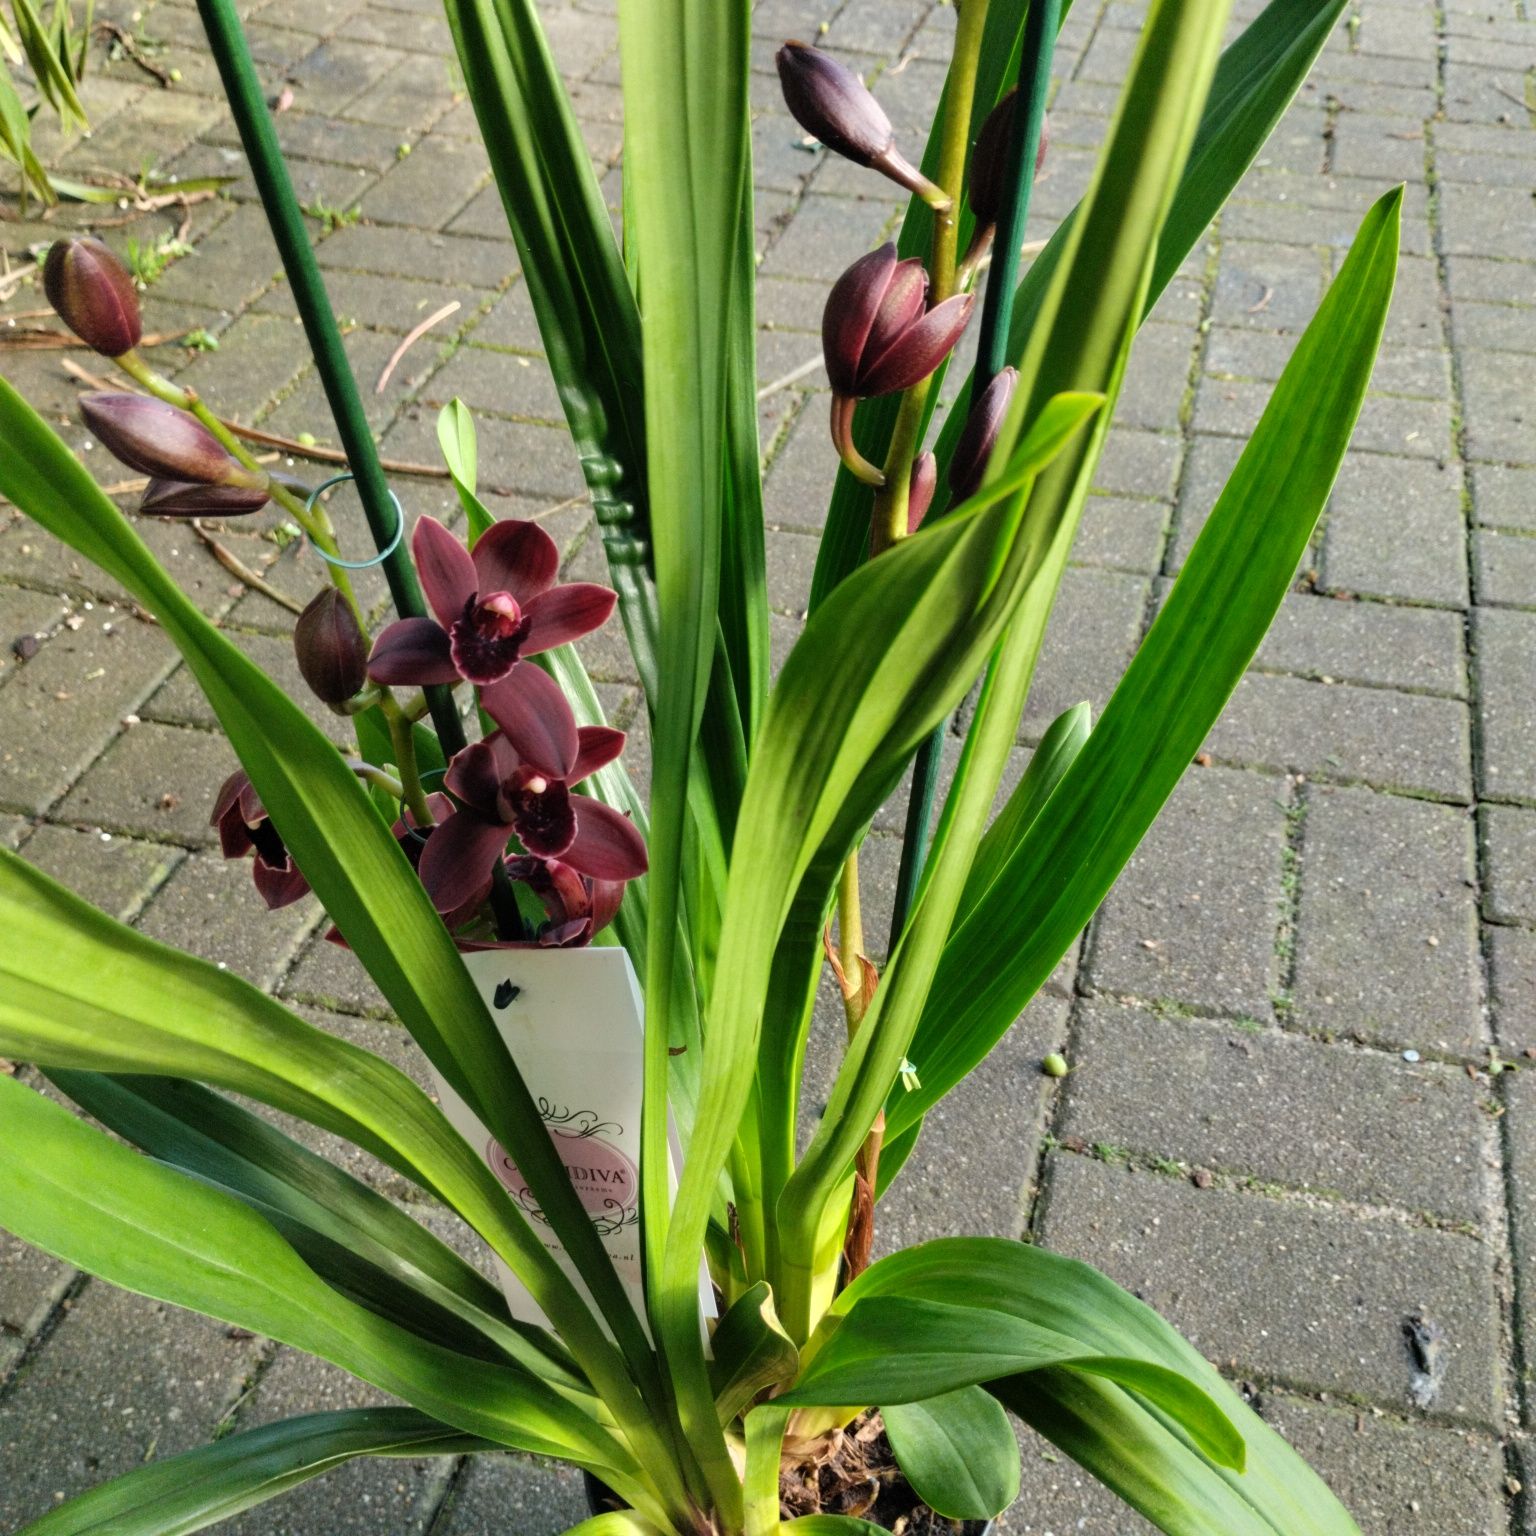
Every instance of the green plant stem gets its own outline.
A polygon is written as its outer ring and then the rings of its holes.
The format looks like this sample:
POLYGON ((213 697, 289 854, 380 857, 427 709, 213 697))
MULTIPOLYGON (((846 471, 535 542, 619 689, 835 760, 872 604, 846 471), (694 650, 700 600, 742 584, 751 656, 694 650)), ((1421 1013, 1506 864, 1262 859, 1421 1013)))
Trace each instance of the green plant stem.
MULTIPOLYGON (((178 386, 149 366, 137 352, 131 351, 114 360, 122 371, 156 398, 192 414, 241 465, 253 471, 263 472, 263 468, 247 446, 206 404, 195 391, 178 386)), ((340 554, 330 519, 318 502, 312 510, 307 503, 275 479, 269 479, 268 489, 272 499, 290 515, 323 552, 337 558, 340 554)), ((366 627, 365 617, 356 598, 348 571, 326 561, 327 575, 347 601, 359 624, 366 627)))
POLYGON ((397 800, 403 801, 405 797, 405 789, 400 780, 383 769, 368 763, 353 763, 353 771, 360 780, 385 792, 397 800))
POLYGON ((434 825, 434 818, 422 786, 411 721, 396 702, 387 687, 381 691, 379 704, 388 726, 400 779, 401 798, 420 828, 434 825))
MULTIPOLYGON (((946 92, 937 182, 952 201, 949 210, 934 215, 934 228, 929 261, 929 305, 938 305, 955 292, 958 227, 981 42, 985 29, 989 0, 967 0, 960 12, 946 92)), ((885 484, 875 495, 872 528, 872 557, 906 536, 911 466, 919 451, 933 375, 905 392, 884 466, 885 484)))
MULTIPOLYGON (((976 401, 1006 363, 1010 320, 1050 79, 1054 45, 1060 23, 1061 0, 1031 0, 1026 16, 1015 107, 992 262, 985 289, 971 399, 976 401)), ((944 731, 942 726, 931 734, 916 753, 892 915, 889 949, 895 951, 922 874, 934 808, 944 731)))

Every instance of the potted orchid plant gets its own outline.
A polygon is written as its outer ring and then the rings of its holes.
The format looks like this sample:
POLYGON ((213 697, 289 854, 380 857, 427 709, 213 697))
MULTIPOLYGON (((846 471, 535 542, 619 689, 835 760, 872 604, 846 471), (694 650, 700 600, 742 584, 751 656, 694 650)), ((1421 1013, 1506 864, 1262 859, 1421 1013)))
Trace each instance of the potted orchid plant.
POLYGON ((213 810, 224 854, 246 859, 269 907, 313 896, 422 1050, 436 1093, 231 976, 126 929, 0 852, 0 1054, 32 1065, 85 1114, 0 1076, 0 1226, 104 1279, 311 1351, 402 1399, 400 1407, 305 1415, 146 1466, 45 1513, 29 1532, 189 1533, 355 1457, 530 1451, 586 1471, 595 1508, 582 1536, 819 1536, 980 1531, 1019 1490, 1016 1414, 1163 1530, 1181 1536, 1341 1536, 1357 1529, 1326 1487, 1199 1354, 1145 1306, 1091 1269, 1023 1242, 958 1235, 875 1258, 880 1206, 935 1106, 1000 1040, 1092 915, 1209 731, 1290 584, 1348 443, 1380 341, 1396 265, 1398 193, 1370 212, 1154 623, 1099 720, 1079 706, 1052 725, 994 818, 1043 633, 1137 330, 1299 88, 1345 0, 1274 0, 1222 50, 1227 0, 1153 0, 1087 195, 1019 274, 1060 0, 965 0, 929 145, 909 160, 865 83, 822 50, 788 42, 777 57, 787 104, 809 134, 912 194, 898 239, 858 260, 829 292, 823 329, 838 477, 801 637, 771 676, 755 394, 747 0, 619 0, 626 115, 624 232, 617 243, 530 0, 447 0, 448 16, 607 550, 612 586, 559 582, 555 546, 535 523, 493 519, 477 493, 474 422, 456 403, 439 423, 463 523, 404 522, 369 437, 230 0, 199 4, 389 580, 393 618, 360 605, 321 492, 266 470, 204 403, 141 359, 134 289, 104 245, 62 241, 47 260, 47 294, 79 336, 121 367, 126 387, 81 400, 94 435, 150 481, 141 516, 242 516, 272 502, 301 525, 333 576, 295 626, 297 661, 310 689, 356 728, 347 755, 195 608, 49 425, 0 382, 0 493, 109 574, 165 627, 242 761, 213 810), (240 1098, 346 1138, 416 1183, 490 1248, 495 1283, 386 1197, 289 1137, 240 1098), (638 793, 580 662, 580 640, 618 614, 640 670, 652 745, 650 796, 638 793), (889 958, 877 968, 859 918, 859 844, 912 764, 913 784, 889 958), (829 968, 842 990, 846 1041, 824 1112, 808 1117, 801 1082, 819 982, 829 968), (979 682, 964 748, 934 827, 936 732, 979 682), (968 326, 979 358, 937 431, 940 379, 968 326))

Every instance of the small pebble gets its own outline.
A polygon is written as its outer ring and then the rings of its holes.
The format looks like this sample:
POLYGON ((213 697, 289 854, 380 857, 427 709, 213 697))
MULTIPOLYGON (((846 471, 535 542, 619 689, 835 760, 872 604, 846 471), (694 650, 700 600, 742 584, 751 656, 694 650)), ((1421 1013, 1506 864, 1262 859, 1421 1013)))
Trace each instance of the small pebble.
POLYGON ((1063 1078, 1069 1073, 1069 1066, 1064 1056, 1054 1052, 1045 1056, 1042 1062, 1042 1069, 1045 1075, 1055 1078, 1063 1078))
POLYGON ((1402 1056, 1405 1061, 1411 1063, 1416 1063, 1420 1061, 1420 1053, 1413 1049, 1403 1050, 1402 1056))

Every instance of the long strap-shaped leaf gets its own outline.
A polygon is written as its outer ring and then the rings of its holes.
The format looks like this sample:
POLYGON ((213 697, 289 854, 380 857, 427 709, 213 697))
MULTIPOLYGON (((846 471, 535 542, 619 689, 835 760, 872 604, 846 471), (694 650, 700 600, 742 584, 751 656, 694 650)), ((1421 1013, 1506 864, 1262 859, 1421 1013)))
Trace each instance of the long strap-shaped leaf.
POLYGON ((693 1279, 663 1272, 662 1255, 668 1227, 667 1084, 678 898, 683 886, 687 801, 695 745, 716 655, 722 539, 726 527, 727 442, 733 354, 752 348, 750 306, 741 304, 742 284, 751 281, 748 0, 621 0, 620 39, 624 78, 646 84, 626 96, 626 238, 638 267, 644 325, 646 433, 654 566, 661 621, 653 725, 650 953, 646 970, 647 1028, 642 1167, 643 1227, 650 1311, 678 1391, 683 1426, 725 1520, 739 1517, 740 1487, 718 1424, 700 1346, 695 1277, 703 1228, 694 1233, 693 1279))
POLYGON ((490 1359, 510 1358, 546 1380, 591 1396, 568 1356, 544 1329, 511 1323, 501 1293, 482 1274, 390 1200, 233 1101, 187 1080, 145 1075, 122 1076, 54 1069, 47 1074, 52 1082, 102 1124, 156 1158, 230 1192, 266 1217, 325 1281, 410 1330, 462 1352, 490 1359))
POLYGON ((1390 192, 1367 214, 1348 258, 1299 344, 1167 602, 1096 726, 1025 837, 948 944, 911 1050, 922 1084, 915 1092, 894 1093, 887 1108, 893 1136, 911 1125, 981 1060, 1038 988, 1107 892, 1197 751, 1259 645, 1301 558, 1348 445, 1374 363, 1396 275, 1401 194, 1390 192))
POLYGON ((588 1414, 524 1370, 492 1365, 436 1346, 360 1307, 324 1284, 265 1221, 236 1199, 126 1148, 14 1079, 0 1077, 0 1155, 7 1172, 0 1184, 0 1228, 114 1284, 245 1327, 330 1361, 460 1429, 505 1445, 575 1461, 621 1483, 626 1497, 652 1508, 655 1500, 629 1452, 588 1414))
MULTIPOLYGON (((995 1310, 1077 1340, 1087 1348, 1161 1364, 1185 1377, 1210 1398, 1241 1435, 1247 1449, 1243 1471, 1212 1465, 1167 1414, 1137 1401, 1118 1387, 1076 1379, 1072 1408, 1103 1435, 1084 1463, 1126 1498, 1130 1487, 1159 1493, 1158 1478, 1177 1484, 1185 1510, 1182 1522, 1161 1525, 1176 1536, 1360 1536, 1353 1522, 1319 1477, 1187 1341, 1151 1309, 1090 1266, 1029 1244, 989 1238, 956 1238, 929 1242, 877 1262, 836 1300, 824 1337, 836 1338, 836 1318, 876 1296, 945 1303, 977 1311, 978 1320, 995 1310), (1125 1429, 1127 1461, 1115 1468, 1116 1436, 1125 1429), (1231 1516, 1229 1525, 1209 1518, 1212 1510, 1231 1516)), ((1001 1394, 1012 1407, 1063 1396, 1049 1371, 1016 1379, 1001 1394)), ((1049 1434, 1056 1427, 1043 1409, 1027 1415, 1049 1434)), ((1057 1440, 1071 1455, 1090 1448, 1084 1440, 1057 1440)), ((1133 1498, 1151 1519, 1161 1517, 1133 1498)))
MULTIPOLYGON (((786 663, 770 701, 752 765, 733 859, 720 958, 705 1034, 703 1075, 694 1141, 682 1176, 666 1260, 670 1285, 679 1286, 697 1260, 719 1170, 736 1135, 752 1080, 774 957, 803 880, 814 865, 828 879, 901 771, 907 753, 961 697, 1005 624, 1019 593, 1024 552, 1013 534, 1019 509, 1037 473, 1079 433, 1101 402, 1099 397, 1072 395, 1052 401, 1015 452, 1008 475, 968 512, 906 541, 857 575, 811 621, 786 663), (838 656, 838 708, 827 705, 827 657, 838 656)), ((783 1318, 793 1337, 798 1325, 783 1318)))
POLYGON ((411 1408, 369 1408, 312 1414, 265 1425, 147 1465, 66 1502, 23 1529, 17 1536, 188 1536, 286 1492, 349 1461, 368 1456, 397 1458, 454 1455, 494 1449, 494 1443, 455 1429, 411 1408))
MULTIPOLYGON (((1248 168, 1301 85, 1346 4, 1346 0, 1272 0, 1263 13, 1236 38, 1221 59, 1194 144, 1165 224, 1142 311, 1148 314, 1201 235, 1248 168)), ((839 475, 813 578, 811 605, 813 609, 861 562, 867 549, 868 496, 844 469, 839 475)), ((1015 295, 1010 329, 1009 360, 1018 364, 1053 274, 1067 244, 1072 220, 1069 216, 1030 267, 1015 295)), ((860 448, 875 462, 882 461, 893 419, 866 405, 860 410, 860 448)), ((967 380, 948 412, 936 449, 942 477, 969 410, 970 384, 967 380)))
MULTIPOLYGON (((650 1343, 547 1134, 535 1104, 443 926, 408 862, 349 768, 299 707, 194 607, 56 434, 4 380, 0 380, 0 492, 55 535, 108 572, 155 614, 189 665, 301 870, 413 1037, 516 1161, 593 1295, 638 1381, 647 1382, 651 1369, 650 1343)), ((616 1412, 627 1393, 604 1359, 608 1350, 588 1309, 563 1277, 544 1283, 542 1305, 598 1383, 606 1374, 616 1412)), ((510 1230, 523 1230, 524 1267, 538 1263, 542 1245, 516 1213, 510 1230)), ((629 1416, 642 1439, 652 1431, 639 1413, 629 1416)))

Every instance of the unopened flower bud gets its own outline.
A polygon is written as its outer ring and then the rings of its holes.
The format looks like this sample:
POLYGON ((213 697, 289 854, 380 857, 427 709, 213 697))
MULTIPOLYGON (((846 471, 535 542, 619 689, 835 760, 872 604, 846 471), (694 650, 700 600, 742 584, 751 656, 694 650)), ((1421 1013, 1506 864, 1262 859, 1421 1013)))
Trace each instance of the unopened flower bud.
POLYGON ((71 331, 96 352, 115 359, 140 344, 142 325, 138 298, 131 275, 102 241, 89 236, 60 239, 51 246, 44 261, 43 284, 47 299, 71 331))
MULTIPOLYGON (((974 147, 969 176, 968 191, 969 204, 980 226, 996 224, 1005 188, 1008 152, 1013 129, 1017 91, 1013 90, 1003 97, 985 120, 974 147)), ((1038 176, 1047 152, 1049 129, 1048 118, 1042 121, 1040 139, 1035 158, 1034 174, 1038 176)))
POLYGON ((150 481, 138 509, 141 514, 168 518, 213 517, 218 518, 244 515, 260 510, 269 501, 269 490, 264 486, 239 486, 211 485, 157 478, 150 481))
POLYGON ((830 149, 861 166, 872 167, 937 208, 949 208, 950 198, 896 150, 894 130, 888 117, 860 77, 822 50, 791 40, 780 48, 776 59, 786 105, 798 123, 830 149))
POLYGON ((340 706, 353 698, 366 684, 369 643, 347 601, 335 587, 326 587, 309 603, 297 621, 294 632, 295 655, 301 675, 314 694, 327 705, 340 706))
POLYGON ((244 470, 203 425, 187 412, 158 400, 127 393, 93 392, 80 396, 80 409, 87 426, 109 451, 125 465, 151 477, 203 484, 250 486, 265 483, 265 478, 244 470))
POLYGON ((956 445, 949 472, 952 499, 957 503, 971 497, 980 486, 1018 380, 1017 370, 1009 366, 995 376, 972 408, 956 445))
POLYGON ((910 475, 908 497, 908 534, 915 533, 921 525, 932 503, 937 485, 937 461, 934 453, 930 450, 919 455, 913 464, 910 475))

